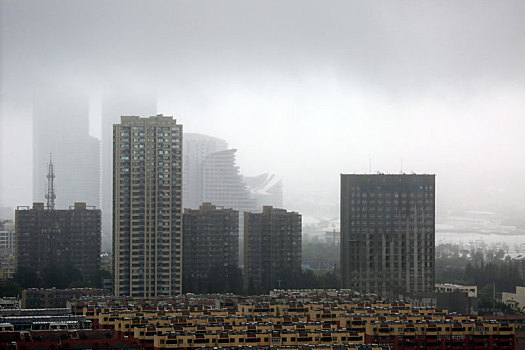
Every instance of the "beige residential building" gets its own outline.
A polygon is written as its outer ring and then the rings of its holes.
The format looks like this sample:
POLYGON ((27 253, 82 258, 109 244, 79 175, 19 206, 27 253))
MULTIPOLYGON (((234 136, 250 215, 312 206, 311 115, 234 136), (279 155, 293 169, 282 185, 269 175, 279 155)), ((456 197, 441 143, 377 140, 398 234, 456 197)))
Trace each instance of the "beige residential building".
POLYGON ((113 128, 114 149, 113 170, 113 213, 114 291, 116 296, 129 296, 143 298, 180 294, 182 289, 182 125, 177 124, 173 117, 159 115, 146 118, 131 116, 122 116, 120 124, 115 124, 113 128))
POLYGON ((517 309, 521 310, 525 308, 525 287, 521 286, 516 286, 516 292, 514 293, 506 292, 502 292, 502 302, 516 309, 517 309))

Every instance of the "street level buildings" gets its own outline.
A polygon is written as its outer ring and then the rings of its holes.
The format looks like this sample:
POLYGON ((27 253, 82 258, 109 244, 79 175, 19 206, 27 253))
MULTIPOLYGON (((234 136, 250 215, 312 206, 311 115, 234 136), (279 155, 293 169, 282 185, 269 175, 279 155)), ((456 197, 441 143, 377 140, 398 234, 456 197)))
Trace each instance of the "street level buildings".
POLYGON ((201 293, 207 291, 207 288, 214 288, 223 287, 227 290, 232 288, 231 282, 237 269, 239 251, 238 247, 239 237, 239 212, 230 208, 218 208, 210 203, 203 203, 199 210, 185 209, 183 216, 183 265, 184 291, 201 293), (216 281, 221 286, 211 286, 212 281, 216 281), (222 278, 219 282, 216 278, 222 278))
POLYGON ((432 293, 434 289, 435 204, 435 175, 386 175, 382 174, 366 175, 352 175, 342 174, 341 179, 341 263, 342 287, 386 296, 390 295, 432 293))
POLYGON ((296 212, 289 212, 284 209, 280 209, 265 205, 261 213, 252 213, 248 212, 244 214, 244 253, 244 287, 250 291, 259 292, 266 292, 272 289, 284 287, 293 275, 301 271, 301 240, 302 236, 301 215, 296 212))
POLYGON ((76 299, 83 297, 106 297, 109 293, 105 289, 87 288, 55 289, 57 288, 47 289, 31 288, 29 289, 23 289, 21 297, 21 307, 24 309, 29 309, 34 308, 38 309, 59 308, 64 308, 67 306, 67 302, 76 299))
POLYGON ((101 214, 100 210, 88 206, 84 203, 77 202, 68 209, 55 210, 45 208, 43 203, 34 203, 32 208, 19 206, 15 213, 15 247, 16 265, 18 271, 33 271, 40 273, 49 268, 73 267, 81 273, 84 280, 89 281, 96 277, 100 266, 101 214))
POLYGON ((260 295, 252 297, 220 294, 208 295, 191 295, 144 301, 120 298, 84 298, 71 302, 71 309, 76 316, 83 316, 97 328, 117 333, 118 338, 135 341, 144 348, 161 349, 225 349, 350 349, 354 350, 455 349, 509 349, 519 348, 517 333, 518 326, 507 319, 496 321, 478 317, 464 316, 433 308, 423 308, 402 302, 389 303, 376 296, 359 294, 349 290, 276 290, 267 295, 260 295))
POLYGON ((114 149, 113 170, 113 249, 114 295, 147 298, 159 296, 180 294, 182 290, 182 126, 169 116, 158 115, 147 118, 135 116, 122 116, 120 124, 115 124, 113 128, 114 149))

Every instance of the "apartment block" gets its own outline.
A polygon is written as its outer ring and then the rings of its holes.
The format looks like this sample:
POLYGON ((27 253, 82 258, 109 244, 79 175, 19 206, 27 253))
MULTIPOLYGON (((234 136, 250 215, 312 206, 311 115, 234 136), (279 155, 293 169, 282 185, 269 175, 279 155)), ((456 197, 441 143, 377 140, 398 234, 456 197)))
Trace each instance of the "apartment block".
POLYGON ((114 153, 113 166, 113 247, 114 291, 116 295, 148 298, 163 295, 176 295, 182 292, 182 125, 176 123, 173 117, 158 115, 147 118, 135 116, 123 116, 120 123, 113 126, 114 153))
POLYGON ((198 210, 185 209, 183 216, 183 264, 184 290, 188 292, 205 292, 209 286, 206 285, 214 274, 219 274, 226 279, 220 282, 227 290, 230 279, 229 275, 237 269, 239 251, 238 247, 239 237, 239 212, 230 208, 218 208, 210 203, 203 203, 198 210))
POLYGON ((45 209, 43 203, 34 203, 32 208, 19 206, 15 213, 15 251, 17 271, 26 270, 40 272, 49 267, 71 266, 80 271, 84 280, 92 280, 96 275, 100 267, 101 211, 83 203, 76 203, 68 209, 61 210, 45 209))
POLYGON ((515 325, 507 320, 484 320, 480 317, 471 317, 427 307, 423 308, 400 302, 390 303, 379 297, 371 295, 365 296, 349 290, 279 290, 267 295, 249 297, 232 295, 191 295, 137 302, 137 300, 117 298, 85 298, 72 303, 72 310, 93 323, 93 327, 116 332, 120 338, 137 341, 143 348, 166 349, 225 348, 248 349, 453 349, 513 349, 516 344, 515 325))
POLYGON ((342 174, 341 179, 341 261, 342 287, 387 296, 428 293, 434 292, 435 197, 435 175, 419 175, 413 174, 387 175, 383 174, 365 175, 352 175, 342 174))
POLYGON ((255 292, 266 292, 275 288, 280 288, 286 284, 290 276, 301 271, 301 250, 302 236, 301 215, 296 212, 289 212, 284 209, 279 209, 264 205, 262 213, 245 213, 244 218, 244 287, 255 292))

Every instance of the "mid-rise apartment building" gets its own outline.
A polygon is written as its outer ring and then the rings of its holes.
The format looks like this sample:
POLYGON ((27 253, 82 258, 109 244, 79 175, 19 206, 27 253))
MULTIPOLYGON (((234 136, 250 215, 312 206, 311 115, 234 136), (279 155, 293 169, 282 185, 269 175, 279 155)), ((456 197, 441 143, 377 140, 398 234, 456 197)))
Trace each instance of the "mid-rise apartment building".
POLYGON ((113 195, 113 249, 114 289, 115 295, 147 298, 164 295, 173 295, 180 294, 182 290, 182 126, 171 117, 158 115, 147 118, 135 116, 122 116, 120 124, 114 124, 113 195))
POLYGON ((381 174, 367 175, 352 175, 342 174, 341 179, 341 263, 342 287, 382 295, 386 295, 432 293, 434 289, 434 280, 435 206, 435 175, 418 175, 414 174, 388 175, 381 174))
POLYGON ((203 203, 198 210, 185 209, 183 216, 183 264, 184 290, 188 292, 204 292, 209 286, 205 285, 213 278, 212 274, 219 274, 227 279, 223 281, 223 285, 228 291, 228 285, 233 273, 237 268, 239 251, 238 247, 239 237, 239 212, 230 208, 218 208, 210 203, 203 203))
POLYGON ((17 271, 27 270, 39 273, 50 267, 72 266, 80 272, 84 280, 92 280, 98 273, 100 265, 101 217, 100 210, 88 206, 84 203, 76 203, 68 209, 61 210, 45 208, 43 203, 34 203, 32 208, 19 206, 15 213, 15 252, 17 271))
POLYGON ((261 213, 244 213, 244 287, 255 292, 266 292, 272 289, 283 287, 292 275, 301 271, 301 250, 302 236, 301 215, 296 212, 289 212, 284 209, 280 209, 265 205, 261 213))

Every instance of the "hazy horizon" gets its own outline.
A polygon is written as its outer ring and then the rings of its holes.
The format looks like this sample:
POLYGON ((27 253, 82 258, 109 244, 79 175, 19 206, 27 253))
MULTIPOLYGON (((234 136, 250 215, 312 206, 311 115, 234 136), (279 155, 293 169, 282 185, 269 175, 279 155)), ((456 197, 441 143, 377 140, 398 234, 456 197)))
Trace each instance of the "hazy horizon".
POLYGON ((42 91, 63 91, 89 99, 92 135, 101 138, 100 108, 104 95, 119 94, 157 96, 157 113, 174 116, 187 132, 200 133, 224 139, 237 151, 237 161, 243 176, 271 173, 283 176, 285 208, 295 210, 319 204, 318 215, 338 214, 340 173, 363 173, 374 172, 395 173, 410 173, 436 173, 436 196, 438 212, 463 209, 498 210, 509 208, 525 213, 525 20, 525 3, 521 1, 482 2, 478 1, 283 1, 246 2, 177 1, 0 1, 0 206, 31 205, 32 199, 32 104, 42 91))

